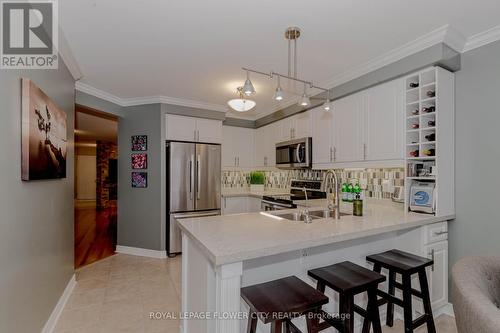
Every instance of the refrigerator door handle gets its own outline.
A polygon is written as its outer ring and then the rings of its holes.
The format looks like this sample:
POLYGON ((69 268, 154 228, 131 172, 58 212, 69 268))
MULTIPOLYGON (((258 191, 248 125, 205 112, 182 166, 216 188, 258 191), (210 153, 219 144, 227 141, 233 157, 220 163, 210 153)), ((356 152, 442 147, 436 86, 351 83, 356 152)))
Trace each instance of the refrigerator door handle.
POLYGON ((201 157, 199 154, 197 157, 197 200, 200 200, 200 196, 201 178, 201 157))
POLYGON ((194 155, 191 155, 191 157, 189 163, 189 170, 190 178, 189 182, 190 200, 193 200, 193 194, 194 176, 194 170, 193 166, 194 162, 194 155))

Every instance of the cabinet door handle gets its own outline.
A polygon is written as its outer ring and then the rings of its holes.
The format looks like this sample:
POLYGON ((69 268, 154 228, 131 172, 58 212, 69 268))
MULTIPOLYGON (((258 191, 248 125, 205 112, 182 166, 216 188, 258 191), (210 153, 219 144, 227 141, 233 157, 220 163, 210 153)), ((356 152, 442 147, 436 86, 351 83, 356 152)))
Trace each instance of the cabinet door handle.
POLYGON ((333 150, 333 162, 337 161, 336 160, 336 148, 334 145, 333 150))
POLYGON ((436 236, 439 236, 444 234, 448 234, 448 231, 437 231, 435 232, 432 233, 436 236))
POLYGON ((238 158, 234 157, 234 166, 237 166, 237 159, 238 158))
POLYGON ((366 160, 367 156, 367 146, 365 142, 363 145, 363 159, 366 160))
POLYGON ((264 166, 267 166, 267 157, 264 157, 264 166))
POLYGON ((241 158, 237 157, 237 165, 240 166, 240 159, 241 158))
POLYGON ((431 249, 428 254, 430 257, 431 255, 431 261, 432 259, 433 263, 431 267, 431 271, 434 271, 434 264, 435 254, 435 250, 433 249, 431 249))
POLYGON ((197 131, 195 130, 193 131, 194 137, 194 141, 197 141, 197 131))

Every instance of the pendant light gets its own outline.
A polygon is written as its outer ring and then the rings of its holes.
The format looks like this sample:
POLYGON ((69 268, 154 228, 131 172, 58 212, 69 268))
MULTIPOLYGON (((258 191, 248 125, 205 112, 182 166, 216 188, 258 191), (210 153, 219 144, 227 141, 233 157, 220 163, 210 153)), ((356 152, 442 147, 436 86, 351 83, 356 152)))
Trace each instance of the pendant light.
POLYGON ((278 83, 275 93, 274 98, 276 101, 280 101, 283 100, 284 96, 284 93, 280 85, 280 77, 278 74, 278 79, 277 85, 278 83))
POLYGON ((237 90, 239 94, 239 98, 235 99, 232 99, 227 102, 230 108, 238 112, 245 112, 250 110, 255 107, 256 103, 255 101, 244 98, 243 89, 243 87, 238 87, 237 90))
POLYGON ((249 77, 249 73, 247 70, 247 77, 243 87, 243 93, 247 96, 253 95, 255 92, 254 86, 253 85, 249 77))
POLYGON ((303 107, 308 107, 310 104, 311 103, 309 98, 306 93, 306 84, 304 84, 304 91, 302 96, 299 102, 299 105, 303 107))

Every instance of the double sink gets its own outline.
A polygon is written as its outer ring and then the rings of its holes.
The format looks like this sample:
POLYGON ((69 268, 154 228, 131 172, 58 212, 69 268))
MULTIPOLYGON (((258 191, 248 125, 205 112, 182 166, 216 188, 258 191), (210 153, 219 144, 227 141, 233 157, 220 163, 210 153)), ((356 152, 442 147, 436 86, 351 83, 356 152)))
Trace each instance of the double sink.
MULTIPOLYGON (((305 221, 305 215, 300 211, 295 212, 279 214, 279 213, 274 214, 275 216, 292 221, 305 221)), ((310 210, 309 213, 310 218, 314 220, 314 219, 333 218, 334 214, 334 212, 329 210, 310 210)), ((340 212, 340 216, 342 216, 351 215, 345 213, 340 212)))

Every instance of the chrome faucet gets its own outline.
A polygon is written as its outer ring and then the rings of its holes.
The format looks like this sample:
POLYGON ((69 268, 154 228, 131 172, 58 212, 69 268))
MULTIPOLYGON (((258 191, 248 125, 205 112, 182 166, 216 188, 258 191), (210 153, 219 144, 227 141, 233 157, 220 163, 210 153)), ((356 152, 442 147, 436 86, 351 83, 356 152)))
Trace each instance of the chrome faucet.
POLYGON ((302 189, 304 193, 305 197, 306 204, 305 208, 301 213, 304 217, 304 222, 307 224, 312 223, 312 219, 309 213, 309 208, 308 210, 309 205, 308 202, 308 198, 307 191, 305 187, 302 188, 302 189))
POLYGON ((330 211, 334 210, 334 219, 340 219, 340 208, 339 191, 340 185, 338 181, 338 178, 336 174, 333 170, 328 170, 325 175, 325 182, 327 185, 329 180, 331 183, 331 179, 333 179, 334 196, 333 203, 332 203, 329 198, 328 203, 328 208, 330 211))

